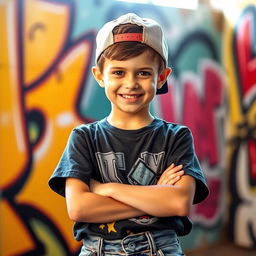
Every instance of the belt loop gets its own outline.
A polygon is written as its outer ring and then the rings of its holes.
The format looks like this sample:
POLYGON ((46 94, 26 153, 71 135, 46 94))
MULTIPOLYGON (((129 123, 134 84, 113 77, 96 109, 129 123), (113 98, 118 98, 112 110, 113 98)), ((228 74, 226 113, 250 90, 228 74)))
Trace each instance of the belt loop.
POLYGON ((98 256, 102 256, 102 252, 103 242, 103 238, 100 237, 98 241, 97 249, 98 255, 98 256))
POLYGON ((153 256, 157 254, 157 251, 155 243, 152 235, 151 232, 147 231, 146 230, 145 234, 149 242, 149 244, 151 251, 151 255, 153 256))

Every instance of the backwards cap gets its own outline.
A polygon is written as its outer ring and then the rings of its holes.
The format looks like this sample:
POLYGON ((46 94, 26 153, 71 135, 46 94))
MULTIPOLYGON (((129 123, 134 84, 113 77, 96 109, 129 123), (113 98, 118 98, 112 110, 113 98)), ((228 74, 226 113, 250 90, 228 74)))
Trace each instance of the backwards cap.
MULTIPOLYGON (((161 26, 155 21, 151 19, 146 18, 142 18, 133 13, 130 13, 123 15, 116 19, 112 21, 106 23, 99 31, 96 38, 96 54, 95 58, 97 63, 98 59, 104 50, 115 43, 129 41, 133 41, 140 42, 154 49, 158 53, 161 55, 165 62, 165 66, 169 65, 168 64, 168 49, 167 44, 165 40, 161 26), (142 27, 143 29, 142 33, 128 33, 113 35, 113 29, 117 26, 122 24, 126 24, 128 23, 135 24, 142 27)), ((162 87, 162 88, 157 90, 157 94, 161 94, 169 92, 168 91, 167 81, 162 87)))

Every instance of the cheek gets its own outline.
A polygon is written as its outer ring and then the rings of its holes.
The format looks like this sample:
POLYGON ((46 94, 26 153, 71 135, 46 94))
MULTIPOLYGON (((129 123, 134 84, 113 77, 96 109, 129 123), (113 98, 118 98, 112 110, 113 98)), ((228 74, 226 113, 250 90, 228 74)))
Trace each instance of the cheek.
POLYGON ((116 85, 117 87, 117 82, 115 80, 107 78, 106 79, 105 77, 104 82, 106 88, 115 89, 116 85))
POLYGON ((112 102, 114 99, 113 93, 112 93, 105 88, 105 95, 110 102, 112 102))
POLYGON ((156 89, 156 84, 152 83, 149 85, 148 86, 146 90, 145 90, 147 94, 148 99, 152 100, 154 97, 156 93, 157 87, 156 89))
POLYGON ((152 80, 148 89, 148 90, 150 93, 154 93, 156 91, 157 87, 157 79, 153 79, 155 80, 152 80))
POLYGON ((114 95, 116 94, 118 88, 115 84, 115 83, 112 82, 110 83, 105 84, 105 92, 106 96, 110 99, 114 95))

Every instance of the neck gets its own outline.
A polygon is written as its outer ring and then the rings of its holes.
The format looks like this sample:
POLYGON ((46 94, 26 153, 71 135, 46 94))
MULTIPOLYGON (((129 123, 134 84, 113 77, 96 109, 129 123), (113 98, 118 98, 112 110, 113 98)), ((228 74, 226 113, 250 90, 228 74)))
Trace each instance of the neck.
POLYGON ((130 115, 126 113, 125 116, 121 117, 119 116, 117 117, 112 111, 107 118, 107 119, 110 124, 118 128, 126 130, 134 130, 142 128, 150 124, 154 119, 154 118, 149 112, 147 115, 143 116, 137 116, 132 114, 130 115))

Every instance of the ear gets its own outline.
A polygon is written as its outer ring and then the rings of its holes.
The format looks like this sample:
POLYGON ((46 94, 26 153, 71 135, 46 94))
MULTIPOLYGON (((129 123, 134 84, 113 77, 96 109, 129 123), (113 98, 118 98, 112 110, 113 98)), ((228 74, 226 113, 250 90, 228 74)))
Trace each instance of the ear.
POLYGON ((159 89, 163 86, 171 72, 172 72, 172 69, 168 67, 166 68, 159 74, 157 84, 157 89, 159 89))
POLYGON ((95 79, 101 87, 104 87, 104 82, 103 75, 100 70, 99 67, 95 66, 92 67, 92 72, 95 79))

